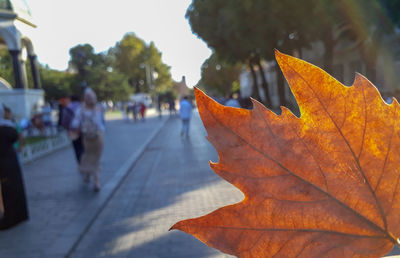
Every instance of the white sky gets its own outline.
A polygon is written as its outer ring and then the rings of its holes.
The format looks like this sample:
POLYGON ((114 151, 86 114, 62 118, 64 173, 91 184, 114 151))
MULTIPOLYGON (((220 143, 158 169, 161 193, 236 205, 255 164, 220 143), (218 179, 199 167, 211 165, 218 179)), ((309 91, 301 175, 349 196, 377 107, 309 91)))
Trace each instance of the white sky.
POLYGON ((211 53, 205 43, 192 34, 189 23, 184 17, 191 0, 27 0, 31 10, 34 22, 38 26, 33 41, 34 47, 40 63, 47 64, 54 69, 63 70, 67 68, 69 57, 69 49, 79 44, 90 43, 94 48, 96 53, 104 51, 113 46, 128 32, 135 32, 137 36, 148 42, 153 41, 161 53, 163 62, 170 66, 173 79, 179 82, 185 74, 188 87, 196 84, 200 78, 200 66, 211 53))

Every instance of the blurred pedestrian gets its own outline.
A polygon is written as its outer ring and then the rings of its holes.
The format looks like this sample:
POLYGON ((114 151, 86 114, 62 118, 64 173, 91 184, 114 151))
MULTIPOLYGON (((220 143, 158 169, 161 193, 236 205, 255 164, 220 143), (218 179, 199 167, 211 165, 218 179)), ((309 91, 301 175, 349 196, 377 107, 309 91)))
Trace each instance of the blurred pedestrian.
POLYGON ((51 127, 52 125, 52 119, 51 114, 52 110, 50 105, 51 104, 47 103, 42 107, 42 120, 45 127, 51 127))
POLYGON ((157 95, 156 98, 157 106, 157 110, 159 119, 163 118, 162 117, 162 101, 159 95, 157 95))
POLYGON ((229 97, 230 98, 226 101, 225 106, 227 106, 239 108, 241 107, 238 100, 237 99, 237 94, 230 94, 229 97))
POLYGON ((3 105, 4 111, 4 118, 11 121, 14 125, 16 130, 17 130, 18 136, 18 140, 14 143, 14 147, 17 152, 17 157, 19 160, 19 156, 18 153, 21 152, 22 148, 23 140, 22 132, 22 128, 19 123, 16 122, 13 118, 12 112, 10 108, 3 105))
POLYGON ((100 190, 99 174, 100 170, 100 161, 103 150, 105 125, 104 112, 102 108, 97 103, 97 97, 95 93, 91 88, 87 88, 84 93, 84 101, 83 105, 76 115, 72 123, 73 130, 78 130, 82 132, 82 134, 85 152, 83 153, 79 168, 86 182, 90 182, 91 178, 93 177, 94 188, 95 192, 100 190))
POLYGON ((58 115, 57 126, 59 131, 61 131, 63 127, 62 124, 63 109, 66 107, 69 101, 69 99, 65 97, 58 99, 58 115))
POLYGON ((179 111, 180 117, 182 121, 182 125, 181 134, 182 137, 185 136, 187 137, 189 133, 189 126, 192 110, 192 105, 189 101, 187 96, 185 96, 180 102, 180 107, 179 111))
POLYGON ((123 105, 121 106, 121 110, 123 121, 128 122, 129 122, 129 104, 127 105, 123 105))
POLYGON ((138 108, 139 108, 136 102, 134 101, 130 103, 130 109, 132 113, 134 123, 135 122, 137 121, 137 116, 138 108))
POLYGON ((173 98, 169 98, 168 100, 169 112, 170 116, 174 115, 176 114, 175 101, 173 98))
POLYGON ((76 159, 78 163, 80 162, 84 149, 82 138, 82 135, 80 131, 72 130, 71 125, 72 122, 77 112, 81 107, 80 99, 77 95, 73 95, 70 97, 70 101, 64 109, 63 108, 62 123, 63 127, 68 131, 68 135, 72 142, 73 147, 75 154, 76 159))
POLYGON ((0 174, 1 194, 4 210, 4 214, 0 221, 0 229, 8 229, 19 223, 28 219, 28 211, 21 168, 17 158, 16 152, 13 145, 18 139, 18 134, 12 121, 5 119, 4 114, 4 109, 2 105, 0 105, 0 174))
POLYGON ((145 120, 146 105, 142 102, 139 103, 141 118, 142 122, 146 121, 145 120))

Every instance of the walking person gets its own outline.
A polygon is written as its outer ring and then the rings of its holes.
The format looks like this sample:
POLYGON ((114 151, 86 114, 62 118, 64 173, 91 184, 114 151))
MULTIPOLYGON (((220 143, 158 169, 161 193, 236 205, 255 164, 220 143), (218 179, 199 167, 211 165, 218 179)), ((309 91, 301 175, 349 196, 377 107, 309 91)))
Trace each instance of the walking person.
POLYGON ((89 183, 93 177, 94 189, 96 192, 100 190, 99 171, 100 173, 100 161, 103 150, 104 142, 104 134, 105 128, 104 111, 97 103, 97 98, 95 93, 91 88, 87 88, 84 93, 84 103, 80 110, 78 110, 76 116, 72 122, 72 130, 79 131, 82 133, 84 149, 85 149, 81 159, 79 169, 84 177, 85 181, 89 183))
POLYGON ((65 98, 60 98, 58 101, 58 113, 57 126, 57 130, 60 131, 62 130, 63 126, 62 127, 63 111, 66 106, 67 106, 68 102, 68 98, 67 98, 63 97, 65 98))
POLYGON ((156 98, 157 102, 156 100, 157 106, 157 110, 159 119, 163 118, 162 117, 162 101, 159 95, 158 94, 156 98))
POLYGON ((121 109, 122 117, 124 122, 129 122, 129 104, 127 105, 122 105, 121 109))
POLYGON ((130 105, 130 108, 132 112, 133 121, 136 122, 137 120, 138 105, 137 104, 134 100, 130 105))
POLYGON ((140 102, 139 104, 140 108, 141 120, 143 123, 145 120, 146 105, 142 102, 140 102))
POLYGON ((184 136, 188 137, 189 131, 189 126, 192 110, 192 105, 189 101, 187 96, 185 96, 180 102, 180 107, 179 111, 180 117, 182 121, 182 125, 181 134, 182 138, 184 136))
POLYGON ((4 109, 2 105, 0 105, 0 176, 1 194, 4 210, 4 214, 0 221, 0 229, 7 229, 12 227, 19 223, 28 219, 28 211, 22 174, 20 165, 18 161, 16 151, 13 145, 18 139, 18 134, 13 122, 4 118, 4 109))
POLYGON ((14 147, 17 152, 17 157, 19 161, 19 152, 23 151, 22 150, 23 140, 22 132, 22 129, 19 123, 18 123, 14 120, 12 112, 10 108, 3 105, 4 113, 4 118, 10 121, 14 124, 16 131, 17 129, 18 136, 18 140, 14 143, 14 147))
POLYGON ((84 149, 81 132, 73 130, 72 131, 71 124, 77 112, 81 107, 80 99, 77 95, 73 95, 70 97, 70 101, 64 109, 63 108, 62 123, 63 127, 68 131, 68 135, 72 142, 73 147, 76 159, 79 165, 81 158, 81 157, 84 151, 84 149))
POLYGON ((175 101, 173 98, 169 98, 168 101, 169 111, 169 115, 171 116, 176 114, 175 101))

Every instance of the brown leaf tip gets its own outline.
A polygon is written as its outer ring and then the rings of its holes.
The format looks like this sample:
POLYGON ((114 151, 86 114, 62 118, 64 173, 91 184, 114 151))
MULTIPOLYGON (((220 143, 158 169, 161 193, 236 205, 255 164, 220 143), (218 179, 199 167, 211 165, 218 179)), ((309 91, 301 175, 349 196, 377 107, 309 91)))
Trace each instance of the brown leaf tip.
POLYGON ((182 222, 183 221, 180 221, 176 223, 167 231, 176 230, 182 230, 182 224, 181 226, 182 222))
POLYGON ((178 226, 176 225, 180 222, 176 223, 172 226, 170 227, 168 231, 174 230, 179 228, 176 227, 178 226))

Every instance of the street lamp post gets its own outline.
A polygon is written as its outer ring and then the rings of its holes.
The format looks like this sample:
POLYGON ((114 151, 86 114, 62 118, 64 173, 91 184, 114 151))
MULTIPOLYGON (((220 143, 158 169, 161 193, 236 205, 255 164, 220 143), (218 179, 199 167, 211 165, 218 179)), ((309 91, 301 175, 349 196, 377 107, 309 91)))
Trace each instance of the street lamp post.
POLYGON ((145 69, 146 80, 146 84, 148 89, 151 90, 152 86, 151 88, 152 81, 151 83, 151 67, 150 65, 146 63, 142 63, 141 65, 140 63, 140 67, 145 69))

